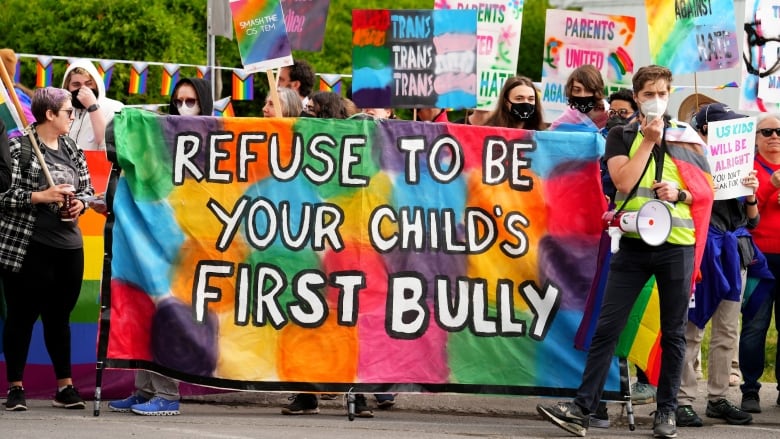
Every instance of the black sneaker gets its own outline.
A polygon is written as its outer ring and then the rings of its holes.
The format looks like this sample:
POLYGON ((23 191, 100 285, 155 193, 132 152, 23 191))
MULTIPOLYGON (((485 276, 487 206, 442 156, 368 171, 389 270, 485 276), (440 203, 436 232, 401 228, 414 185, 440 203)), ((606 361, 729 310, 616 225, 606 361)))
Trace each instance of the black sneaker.
POLYGON ((19 386, 13 386, 8 389, 7 399, 5 403, 6 407, 6 411, 26 411, 27 409, 25 395, 23 387, 19 386))
POLYGON ((655 438, 673 438, 677 437, 676 418, 675 412, 671 411, 664 412, 656 411, 655 414, 653 426, 653 433, 655 438))
POLYGON ((715 401, 708 401, 706 412, 706 416, 713 418, 718 418, 726 420, 727 423, 733 425, 744 425, 752 422, 752 415, 740 409, 726 399, 724 398, 715 401))
POLYGON ((741 409, 746 412, 751 413, 761 413, 760 400, 759 396, 757 392, 748 392, 743 394, 741 404, 741 409))
POLYGON ((282 415, 311 415, 319 413, 317 397, 312 394, 301 393, 294 395, 289 398, 292 402, 288 405, 283 407, 281 411, 282 415))
POLYGON ((77 391, 72 385, 68 385, 63 390, 56 393, 53 401, 51 406, 69 409, 85 409, 86 404, 77 391))
POLYGON ((543 417, 561 428, 574 435, 581 437, 585 437, 589 425, 590 417, 582 412, 581 408, 573 402, 558 402, 557 404, 550 406, 537 405, 537 410, 543 417))
POLYGON ((594 428, 599 428, 606 429, 610 427, 610 421, 606 404, 604 401, 601 401, 598 406, 596 411, 590 416, 590 420, 589 427, 594 428))
POLYGON ((363 418, 373 418, 374 416, 373 411, 368 408, 366 397, 362 394, 355 394, 355 416, 363 418))
POLYGON ((703 421, 694 410, 691 405, 682 405, 678 407, 676 413, 676 422, 678 426, 683 427, 703 427, 703 421))

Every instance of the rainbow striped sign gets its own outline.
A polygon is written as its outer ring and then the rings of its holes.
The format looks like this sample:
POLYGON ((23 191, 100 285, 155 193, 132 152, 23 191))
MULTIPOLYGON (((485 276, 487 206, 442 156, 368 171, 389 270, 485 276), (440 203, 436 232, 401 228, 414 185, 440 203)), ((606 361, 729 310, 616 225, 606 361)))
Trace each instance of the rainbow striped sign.
POLYGON ((740 63, 739 48, 737 37, 736 20, 733 0, 710 0, 706 2, 677 2, 669 0, 645 0, 651 61, 655 64, 666 66, 676 75, 731 68, 740 63))
POLYGON ((282 8, 280 0, 230 0, 230 4, 237 41, 244 69, 248 72, 264 71, 293 64, 290 42, 287 35, 282 8))
MULTIPOLYGON (((595 266, 605 201, 600 188, 598 159, 603 153, 604 139, 596 133, 541 132, 403 121, 239 118, 171 118, 127 108, 114 118, 116 153, 123 172, 115 195, 110 309, 101 328, 108 340, 106 365, 111 368, 144 368, 208 386, 249 390, 325 391, 418 391, 572 396, 580 380, 586 354, 572 347, 595 266)), ((605 397, 619 398, 618 360, 613 361, 605 397)))

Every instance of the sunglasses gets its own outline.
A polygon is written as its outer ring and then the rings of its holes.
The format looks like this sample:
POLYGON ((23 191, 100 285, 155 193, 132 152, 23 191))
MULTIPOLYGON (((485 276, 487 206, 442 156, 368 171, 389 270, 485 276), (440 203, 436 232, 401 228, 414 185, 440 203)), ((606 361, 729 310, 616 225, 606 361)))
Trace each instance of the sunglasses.
POLYGON ((69 109, 61 109, 57 111, 60 112, 66 112, 69 119, 73 114, 74 110, 75 109, 71 108, 69 109))
POLYGON ((198 103, 197 99, 191 98, 188 98, 184 99, 174 99, 174 103, 177 107, 178 108, 182 108, 185 104, 187 108, 192 108, 198 103))
POLYGON ((765 128, 759 130, 762 136, 767 137, 771 137, 773 133, 780 137, 780 128, 765 128))
POLYGON ((608 113, 609 117, 620 116, 618 117, 625 118, 630 115, 633 114, 633 111, 625 109, 622 109, 618 110, 609 110, 608 113))

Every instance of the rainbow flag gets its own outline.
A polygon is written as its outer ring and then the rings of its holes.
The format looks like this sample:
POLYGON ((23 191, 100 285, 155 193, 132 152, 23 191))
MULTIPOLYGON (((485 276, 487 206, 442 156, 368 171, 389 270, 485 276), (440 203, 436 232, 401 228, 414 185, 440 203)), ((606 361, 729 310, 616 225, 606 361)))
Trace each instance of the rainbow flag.
MULTIPOLYGON (((123 171, 115 195, 110 299, 101 328, 108 368, 144 368, 213 387, 262 390, 343 391, 356 384, 365 392, 388 391, 396 383, 427 392, 445 392, 559 396, 575 394, 586 355, 571 344, 582 316, 586 291, 593 274, 605 201, 601 192, 598 160, 604 150, 604 138, 598 133, 543 132, 405 121, 329 120, 310 118, 171 118, 127 108, 114 118, 117 160, 123 171), (215 135, 226 154, 210 166, 207 157, 215 135), (178 150, 186 134, 188 154, 178 150), (245 161, 248 146, 253 159, 245 161)), ((620 398, 618 360, 612 361, 604 398, 620 398)))
POLYGON ((144 62, 135 62, 131 64, 131 73, 128 93, 133 94, 142 94, 146 93, 146 89, 148 72, 148 63, 144 62))
POLYGON ((336 93, 341 95, 342 83, 342 75, 338 74, 320 74, 320 82, 319 89, 322 91, 328 91, 336 93))
POLYGON ((104 83, 105 91, 109 89, 111 83, 112 77, 115 61, 111 60, 100 60, 98 64, 98 71, 104 83))
POLYGON ((232 77, 232 100, 252 100, 254 94, 253 73, 242 70, 234 70, 232 77))
POLYGON ((20 134, 24 126, 11 97, 6 89, 4 84, 0 84, 0 118, 5 126, 6 131, 9 137, 14 137, 20 134))
POLYGON ((231 97, 230 96, 218 100, 214 102, 214 116, 221 117, 235 117, 234 109, 233 109, 231 97))
POLYGON ((39 55, 36 58, 36 72, 37 76, 36 83, 36 88, 46 87, 52 85, 53 57, 49 56, 39 55))
POLYGON ((161 87, 161 96, 168 96, 172 95, 175 84, 179 81, 179 76, 180 66, 177 64, 164 64, 163 67, 161 87))

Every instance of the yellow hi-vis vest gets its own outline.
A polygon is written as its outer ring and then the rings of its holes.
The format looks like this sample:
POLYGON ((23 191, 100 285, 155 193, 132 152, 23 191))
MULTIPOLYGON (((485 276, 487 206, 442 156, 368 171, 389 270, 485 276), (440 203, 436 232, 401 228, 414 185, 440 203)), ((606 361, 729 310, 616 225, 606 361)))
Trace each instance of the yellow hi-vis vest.
MULTIPOLYGON (((689 205, 681 202, 669 205, 672 217, 672 230, 666 242, 678 245, 691 245, 695 243, 694 225, 689 205)), ((656 162, 651 156, 649 165, 641 178, 635 196, 628 200, 624 208, 625 211, 638 211, 646 202, 655 198, 655 194, 651 188, 656 174, 656 162)), ((677 168, 670 156, 665 153, 662 177, 664 181, 677 183, 677 187, 681 190, 686 188, 677 168)), ((629 157, 633 157, 644 137, 638 130, 630 149, 629 157)), ((616 198, 616 205, 621 206, 627 195, 618 191, 616 198)), ((640 239, 639 233, 628 232, 623 236, 640 239)))

